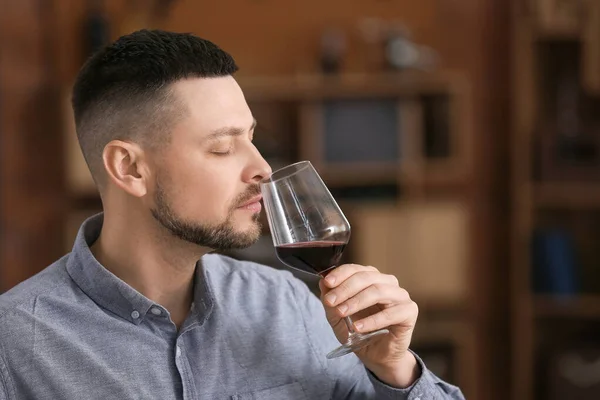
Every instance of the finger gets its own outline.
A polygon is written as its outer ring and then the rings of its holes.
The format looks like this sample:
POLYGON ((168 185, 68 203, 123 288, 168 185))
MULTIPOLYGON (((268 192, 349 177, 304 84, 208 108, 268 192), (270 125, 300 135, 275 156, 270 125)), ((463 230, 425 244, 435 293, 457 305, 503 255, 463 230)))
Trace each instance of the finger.
POLYGON ((355 273, 328 292, 325 298, 327 305, 332 306, 336 306, 354 296, 371 285, 380 284, 397 285, 397 279, 393 276, 379 273, 381 272, 367 271, 363 270, 355 273))
POLYGON ((414 327, 418 314, 418 307, 416 303, 412 301, 411 302, 402 304, 381 310, 381 311, 365 318, 355 321, 354 324, 355 329, 360 332, 369 332, 384 328, 394 328, 411 329, 414 327))
POLYGON ((323 300, 324 295, 326 295, 331 289, 327 287, 322 279, 318 282, 320 293, 321 300, 323 300))
POLYGON ((410 302, 410 296, 406 290, 395 285, 385 284, 375 284, 368 287, 346 301, 337 306, 337 310, 340 316, 343 317, 354 314, 377 304, 390 305, 410 302))
POLYGON ((326 276, 325 281, 326 285, 331 288, 334 288, 354 274, 358 272, 365 271, 377 272, 378 271, 375 267, 369 266, 365 266, 357 264, 344 264, 334 269, 326 276))

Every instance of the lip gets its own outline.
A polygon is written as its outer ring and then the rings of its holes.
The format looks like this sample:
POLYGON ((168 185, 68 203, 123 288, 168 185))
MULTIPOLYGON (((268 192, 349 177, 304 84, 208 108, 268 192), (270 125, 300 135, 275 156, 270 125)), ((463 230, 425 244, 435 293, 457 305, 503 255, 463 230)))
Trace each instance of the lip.
POLYGON ((239 208, 243 208, 248 206, 252 204, 259 203, 262 199, 262 195, 259 195, 254 197, 238 207, 239 208))

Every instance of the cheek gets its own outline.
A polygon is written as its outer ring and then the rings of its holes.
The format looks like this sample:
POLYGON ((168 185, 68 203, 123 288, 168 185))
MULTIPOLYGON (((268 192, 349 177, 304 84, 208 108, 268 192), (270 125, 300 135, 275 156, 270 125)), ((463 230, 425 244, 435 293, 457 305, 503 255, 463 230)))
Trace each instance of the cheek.
POLYGON ((232 192, 232 187, 223 176, 219 175, 214 171, 196 168, 198 169, 184 169, 175 174, 172 180, 173 186, 171 187, 173 196, 172 201, 174 206, 181 216, 198 221, 219 222, 227 216, 232 201, 235 197, 235 193, 232 192))

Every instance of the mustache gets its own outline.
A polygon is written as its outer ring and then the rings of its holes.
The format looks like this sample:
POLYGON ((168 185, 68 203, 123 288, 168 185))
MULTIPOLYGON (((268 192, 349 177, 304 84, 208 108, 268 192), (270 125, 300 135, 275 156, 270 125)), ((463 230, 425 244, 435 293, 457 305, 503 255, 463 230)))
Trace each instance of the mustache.
POLYGON ((258 185, 253 185, 248 188, 244 193, 240 194, 234 203, 235 204, 233 208, 236 208, 240 206, 249 200, 261 194, 260 186, 257 184, 258 185))

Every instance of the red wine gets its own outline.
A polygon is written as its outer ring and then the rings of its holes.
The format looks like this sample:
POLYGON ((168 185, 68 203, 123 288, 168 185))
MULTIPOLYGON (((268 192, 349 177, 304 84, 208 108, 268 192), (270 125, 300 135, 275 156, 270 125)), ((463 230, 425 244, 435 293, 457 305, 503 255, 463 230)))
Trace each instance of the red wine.
POLYGON ((286 244, 280 246, 276 246, 276 252, 279 259, 285 264, 293 268, 299 269, 309 273, 325 276, 329 271, 338 265, 347 243, 341 242, 315 241, 317 242, 309 242, 286 244))

